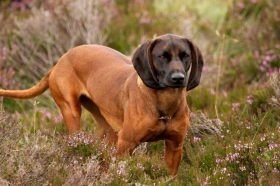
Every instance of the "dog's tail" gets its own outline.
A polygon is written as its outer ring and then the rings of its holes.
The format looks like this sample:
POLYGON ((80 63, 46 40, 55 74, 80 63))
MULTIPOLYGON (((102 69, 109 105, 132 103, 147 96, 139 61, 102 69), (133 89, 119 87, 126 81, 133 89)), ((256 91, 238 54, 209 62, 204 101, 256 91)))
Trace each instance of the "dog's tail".
POLYGON ((27 99, 35 97, 42 94, 44 92, 49 88, 49 77, 51 73, 52 69, 37 83, 37 84, 29 89, 23 90, 0 90, 0 96, 8 97, 10 98, 23 99, 27 99))

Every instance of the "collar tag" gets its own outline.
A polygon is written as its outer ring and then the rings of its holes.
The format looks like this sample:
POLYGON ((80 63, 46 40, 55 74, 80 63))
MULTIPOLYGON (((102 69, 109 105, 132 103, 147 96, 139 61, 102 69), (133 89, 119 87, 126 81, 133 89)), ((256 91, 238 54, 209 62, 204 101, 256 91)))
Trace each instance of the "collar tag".
POLYGON ((171 120, 171 116, 169 115, 167 116, 162 116, 158 118, 161 120, 171 120))

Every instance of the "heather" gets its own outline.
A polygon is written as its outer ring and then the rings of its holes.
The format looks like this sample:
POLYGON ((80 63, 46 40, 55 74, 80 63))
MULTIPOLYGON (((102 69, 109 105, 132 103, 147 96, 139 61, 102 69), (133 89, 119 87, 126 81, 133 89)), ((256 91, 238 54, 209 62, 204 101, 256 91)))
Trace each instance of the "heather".
POLYGON ((82 122, 83 132, 68 136, 62 117, 48 91, 37 98, 26 100, 1 99, 0 126, 0 185, 173 185, 280 185, 280 179, 280 54, 280 7, 277 0, 242 0, 226 1, 218 0, 186 1, 154 0, 150 1, 140 0, 125 1, 115 0, 91 0, 85 1, 71 0, 47 0, 39 1, 27 0, 19 1, 5 0, 0 2, 0 89, 23 89, 35 85, 65 52, 77 45, 94 43, 109 46, 125 54, 130 56, 139 44, 160 34, 174 33, 190 38, 201 50, 205 60, 201 84, 187 95, 190 110, 191 126, 185 141, 183 156, 177 176, 171 179, 163 160, 163 142, 143 143, 134 151, 133 156, 116 157, 114 148, 97 137, 97 127, 89 112, 83 111, 82 122))

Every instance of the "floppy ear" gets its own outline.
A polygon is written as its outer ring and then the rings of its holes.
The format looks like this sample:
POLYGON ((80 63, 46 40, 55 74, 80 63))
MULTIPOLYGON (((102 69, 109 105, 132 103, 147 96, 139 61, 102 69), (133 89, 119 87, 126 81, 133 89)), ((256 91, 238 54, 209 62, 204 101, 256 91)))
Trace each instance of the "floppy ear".
POLYGON ((198 47, 190 41, 191 40, 186 39, 191 49, 191 53, 192 59, 191 58, 192 64, 191 69, 190 76, 188 81, 187 90, 188 91, 194 88, 199 84, 201 76, 203 65, 204 63, 202 55, 198 47))
POLYGON ((152 50, 157 42, 157 40, 152 40, 154 41, 148 41, 140 46, 135 52, 132 58, 132 63, 138 74, 146 86, 147 86, 154 89, 161 89, 160 85, 159 87, 159 82, 157 78, 157 72, 153 64, 152 50))

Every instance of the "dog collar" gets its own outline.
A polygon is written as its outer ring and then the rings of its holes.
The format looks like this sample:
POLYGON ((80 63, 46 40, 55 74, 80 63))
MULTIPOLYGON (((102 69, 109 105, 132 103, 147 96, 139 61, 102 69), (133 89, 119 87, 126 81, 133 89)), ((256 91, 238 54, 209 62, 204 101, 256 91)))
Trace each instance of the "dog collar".
POLYGON ((169 115, 167 116, 162 116, 158 118, 161 120, 171 120, 171 116, 169 115))

